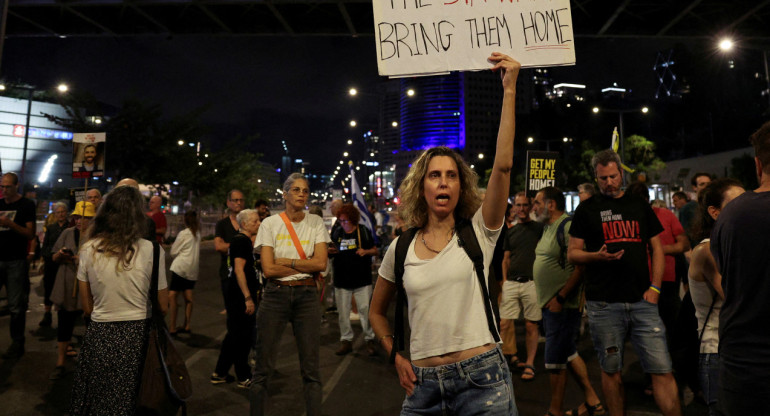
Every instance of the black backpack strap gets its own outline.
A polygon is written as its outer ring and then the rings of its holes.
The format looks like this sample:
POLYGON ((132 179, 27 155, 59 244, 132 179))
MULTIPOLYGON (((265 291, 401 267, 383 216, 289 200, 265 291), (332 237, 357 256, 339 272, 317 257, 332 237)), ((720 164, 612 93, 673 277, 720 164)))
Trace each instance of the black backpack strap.
POLYGON ((410 228, 402 233, 398 239, 396 247, 394 263, 394 268, 396 291, 396 304, 394 326, 393 344, 389 362, 394 363, 396 353, 404 350, 404 332, 403 309, 406 302, 406 295, 403 283, 404 266, 405 260, 409 247, 419 228, 410 228))
POLYGON ((559 246, 560 250, 560 254, 558 262, 562 269, 566 269, 566 260, 567 248, 565 236, 565 228, 566 224, 571 222, 573 217, 568 215, 557 227, 556 236, 557 242, 559 246))
POLYGON ((496 322, 492 309, 486 280, 484 272, 483 253, 481 249, 471 223, 466 220, 461 220, 456 223, 455 227, 458 237, 458 243, 465 251, 473 263, 482 293, 489 329, 494 338, 495 342, 500 342, 500 337, 497 329, 496 322))

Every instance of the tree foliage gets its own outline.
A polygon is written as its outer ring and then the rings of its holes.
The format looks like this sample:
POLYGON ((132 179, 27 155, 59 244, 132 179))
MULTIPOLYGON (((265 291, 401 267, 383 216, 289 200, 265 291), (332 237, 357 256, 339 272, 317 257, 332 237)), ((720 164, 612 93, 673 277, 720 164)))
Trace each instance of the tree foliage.
POLYGON ((659 172, 665 168, 665 163, 655 154, 656 144, 640 135, 633 135, 625 138, 624 155, 625 164, 635 170, 634 176, 639 173, 643 173, 652 174, 654 179, 659 179, 659 172))
POLYGON ((756 174, 756 167, 754 159, 752 156, 746 154, 732 159, 731 162, 730 175, 741 182, 746 189, 755 189, 759 186, 756 174))

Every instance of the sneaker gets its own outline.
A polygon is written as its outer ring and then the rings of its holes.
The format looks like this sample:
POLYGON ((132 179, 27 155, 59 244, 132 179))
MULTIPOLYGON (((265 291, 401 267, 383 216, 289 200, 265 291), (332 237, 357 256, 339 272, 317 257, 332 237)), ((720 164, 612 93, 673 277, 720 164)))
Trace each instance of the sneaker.
POLYGON ((352 352, 352 342, 350 341, 345 340, 341 341, 340 346, 336 352, 335 350, 335 355, 341 356, 349 353, 352 352))
POLYGON ((217 384, 230 383, 234 381, 235 379, 232 375, 228 374, 224 377, 220 376, 215 372, 211 374, 210 380, 211 384, 217 384))
POLYGON ((50 327, 52 324, 52 313, 50 312, 45 312, 44 317, 40 322, 39 325, 41 327, 50 327))
POLYGON ((66 368, 63 366, 56 366, 54 370, 49 377, 49 380, 58 380, 64 377, 66 373, 66 368))
POLYGON ((237 387, 246 389, 250 387, 251 381, 251 379, 245 379, 247 380, 239 381, 238 380, 237 387))
POLYGON ((372 357, 377 356, 377 348, 376 350, 377 345, 375 341, 373 340, 368 340, 366 343, 366 349, 368 356, 372 357))
POLYGON ((21 358, 24 354, 24 348, 23 344, 14 341, 9 347, 6 352, 2 354, 2 359, 16 359, 21 358))

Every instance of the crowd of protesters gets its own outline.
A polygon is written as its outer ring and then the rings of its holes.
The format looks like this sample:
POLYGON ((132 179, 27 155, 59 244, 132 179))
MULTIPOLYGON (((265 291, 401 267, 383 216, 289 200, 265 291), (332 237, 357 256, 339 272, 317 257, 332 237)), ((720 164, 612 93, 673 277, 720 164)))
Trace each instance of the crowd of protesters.
MULTIPOLYGON (((512 384, 513 371, 525 382, 538 376, 535 359, 540 339, 544 339, 544 362, 551 389, 547 416, 623 415, 625 410, 624 358, 627 339, 636 351, 651 394, 663 415, 682 415, 680 388, 687 386, 708 405, 710 415, 762 414, 770 401, 770 334, 763 323, 770 312, 770 242, 770 122, 752 135, 759 188, 747 191, 738 180, 699 173, 692 176, 692 192, 675 192, 672 211, 650 202, 650 188, 641 182, 625 184, 622 160, 613 150, 600 151, 591 161, 596 183, 579 185, 580 203, 572 215, 567 214, 564 192, 554 187, 508 195, 513 154, 515 86, 520 64, 506 55, 494 54, 489 59, 501 74, 504 94, 495 161, 483 198, 477 187, 478 177, 455 151, 442 147, 429 149, 416 159, 400 188, 401 203, 392 228, 373 215, 374 230, 364 227, 362 217, 371 213, 337 200, 330 204, 336 221, 328 232, 321 217, 306 210, 310 193, 308 180, 301 174, 290 174, 282 187, 284 208, 274 216, 263 199, 247 210, 245 194, 236 188, 226 195, 228 215, 217 222, 213 248, 222 255, 219 272, 227 332, 210 379, 212 384, 235 382, 248 393, 252 416, 265 414, 282 334, 290 322, 299 356, 303 400, 307 415, 321 415, 320 356, 323 276, 332 276, 340 334, 339 356, 353 352, 352 314, 358 313, 367 355, 375 356, 381 348, 390 357, 406 394, 402 414, 483 414, 518 415, 512 384), (601 372, 602 400, 589 379, 586 364, 576 349, 585 316, 601 372), (406 297, 411 353, 404 350, 404 325, 398 312, 393 329, 386 314, 394 297, 400 309, 406 297), (583 393, 583 402, 566 411, 567 372, 572 374, 583 393), (526 358, 517 352, 513 320, 524 318, 526 358), (383 255, 376 284, 372 290, 373 258, 383 255), (500 282, 500 302, 489 297, 496 278, 500 282)), ((70 213, 65 203, 54 203, 42 243, 44 312, 40 327, 52 326, 56 311, 57 357, 51 379, 63 377, 67 357, 78 357, 70 414, 133 414, 151 311, 148 296, 155 244, 164 243, 168 228, 159 196, 151 196, 147 211, 136 181, 126 178, 104 196, 94 189, 70 213), (88 327, 79 351, 71 345, 74 325, 82 315, 88 327)), ((35 225, 35 204, 18 193, 18 178, 13 172, 2 175, 1 211, 14 211, 13 217, 0 216, 0 272, 9 297, 11 344, 1 356, 8 361, 24 356, 29 284, 27 259, 35 225)), ((169 309, 171 334, 192 332, 193 292, 199 273, 200 221, 195 210, 183 215, 185 226, 169 249, 173 260, 167 284, 165 267, 160 268, 157 297, 164 315, 169 309), (179 319, 178 296, 184 298, 184 319, 179 319)))

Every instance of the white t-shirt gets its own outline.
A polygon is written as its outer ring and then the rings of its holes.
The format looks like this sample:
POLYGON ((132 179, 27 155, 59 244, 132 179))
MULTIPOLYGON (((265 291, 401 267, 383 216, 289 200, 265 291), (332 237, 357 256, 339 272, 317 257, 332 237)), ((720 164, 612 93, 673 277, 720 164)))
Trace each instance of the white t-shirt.
POLYGON ((200 232, 195 237, 189 228, 184 228, 178 235, 171 248, 170 254, 174 259, 170 267, 171 271, 188 280, 197 281, 199 272, 199 260, 200 232))
MULTIPOLYGON (((254 246, 257 251, 263 246, 273 247, 275 258, 300 259, 287 228, 280 215, 272 215, 262 222, 255 240, 254 246)), ((291 222, 307 258, 312 258, 314 251, 315 243, 330 243, 331 240, 321 217, 306 212, 303 220, 297 223, 291 222)), ((298 273, 278 280, 286 281, 307 279, 313 275, 306 273, 298 273)))
MULTIPOLYGON (((149 295, 153 258, 153 246, 151 242, 140 238, 133 244, 136 250, 129 269, 125 270, 116 257, 94 252, 95 240, 90 240, 83 245, 79 252, 79 264, 77 276, 78 280, 89 283, 94 302, 91 318, 94 322, 106 322, 127 321, 147 319, 152 316, 149 295)), ((158 290, 166 289, 167 285, 165 270, 165 253, 161 248, 159 257, 158 290)))
MULTIPOLYGON (((445 248, 434 258, 427 260, 420 260, 415 253, 415 244, 419 237, 415 237, 409 247, 404 266, 404 285, 408 300, 409 325, 411 329, 410 350, 412 360, 416 360, 468 349, 495 342, 493 336, 489 331, 482 293, 472 262, 458 242, 456 234, 445 248)), ((490 230, 485 226, 480 207, 472 219, 472 225, 484 257, 484 271, 489 269, 495 245, 500 229, 490 230)), ((396 239, 391 244, 385 255, 378 274, 388 281, 395 282, 394 264, 395 260, 396 239)))

